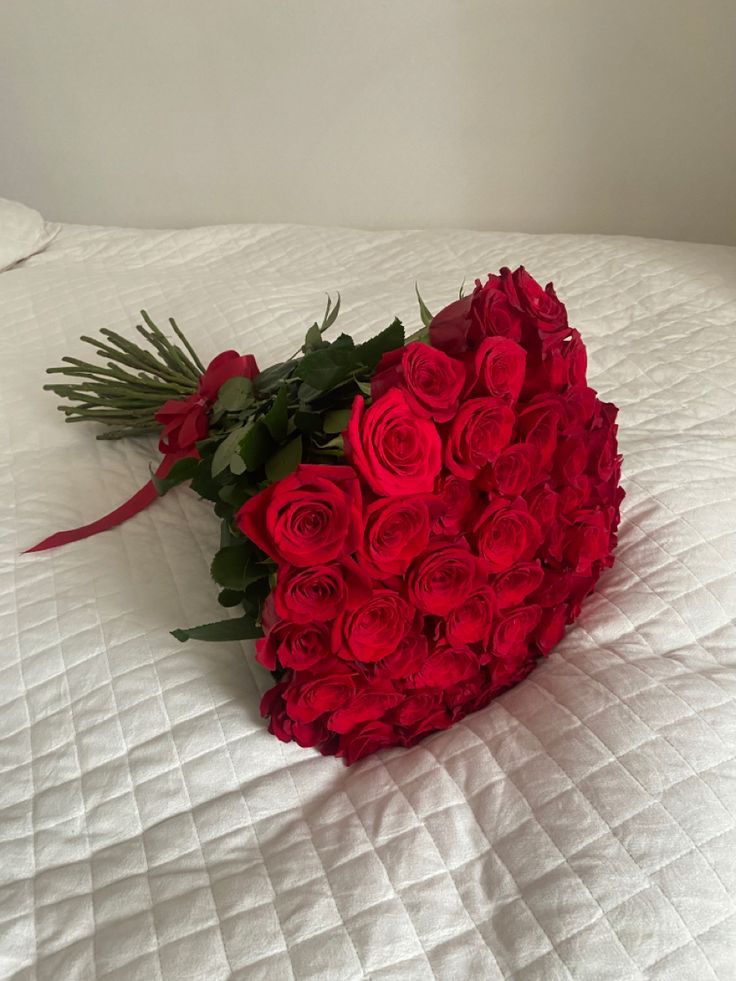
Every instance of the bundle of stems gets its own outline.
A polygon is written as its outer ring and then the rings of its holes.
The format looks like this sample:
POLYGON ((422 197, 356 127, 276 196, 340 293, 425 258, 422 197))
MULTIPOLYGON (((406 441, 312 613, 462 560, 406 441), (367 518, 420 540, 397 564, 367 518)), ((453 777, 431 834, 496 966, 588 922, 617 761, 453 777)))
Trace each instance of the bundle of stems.
POLYGON ((140 311, 146 326, 135 327, 150 346, 150 351, 105 328, 100 331, 105 340, 84 336, 80 340, 93 346, 104 363, 93 363, 70 357, 62 357, 63 366, 47 369, 47 373, 63 375, 76 380, 71 382, 47 384, 43 387, 69 402, 59 407, 66 417, 66 422, 94 422, 109 428, 98 434, 97 439, 116 439, 159 432, 160 427, 155 418, 156 411, 169 399, 182 399, 195 392, 199 378, 206 368, 174 320, 169 320, 172 330, 184 347, 173 344, 153 322, 145 311, 140 311))

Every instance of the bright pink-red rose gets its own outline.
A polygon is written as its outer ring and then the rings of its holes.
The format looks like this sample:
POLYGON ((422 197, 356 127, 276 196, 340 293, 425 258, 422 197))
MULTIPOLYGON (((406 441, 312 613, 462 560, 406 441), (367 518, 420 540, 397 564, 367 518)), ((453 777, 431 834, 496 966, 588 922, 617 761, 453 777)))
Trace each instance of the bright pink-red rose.
POLYGON ((459 646, 487 641, 491 631, 495 607, 494 593, 487 585, 479 585, 472 590, 459 605, 452 609, 447 616, 445 628, 447 639, 452 646, 459 646))
POLYGON ((438 616, 444 616, 466 598, 476 581, 478 574, 478 565, 476 557, 467 549, 450 545, 440 545, 419 557, 411 566, 407 581, 408 591, 412 602, 421 612, 438 616))
POLYGON ((354 469, 344 466, 301 464, 293 473, 271 485, 246 502, 238 513, 236 521, 241 531, 263 551, 277 562, 302 567, 328 562, 342 555, 355 552, 361 540, 363 520, 360 484, 354 469))
POLYGON ((274 597, 276 613, 283 619, 296 623, 320 622, 333 619, 342 610, 358 605, 371 593, 370 581, 354 562, 345 559, 340 562, 316 565, 305 568, 284 567, 279 571, 274 597))
POLYGON ((519 501, 512 505, 504 506, 491 505, 480 519, 477 526, 476 541, 479 554, 491 572, 504 572, 517 562, 532 559, 542 541, 542 532, 533 516, 529 513, 524 503, 519 501))
POLYGON ((363 554, 372 567, 380 573, 398 575, 404 573, 414 557, 426 548, 429 540, 431 515, 441 510, 438 502, 426 496, 409 498, 382 498, 369 506, 366 513, 363 550, 363 554))
POLYGON ((335 622, 333 629, 333 646, 341 656, 347 659, 353 658, 362 662, 374 662, 382 659, 394 651, 414 625, 415 612, 403 598, 391 590, 380 589, 375 591, 362 604, 341 614, 335 622))
POLYGON ((483 340, 475 353, 474 362, 477 390, 482 394, 499 398, 511 405, 515 404, 521 391, 525 375, 526 355, 524 348, 516 342, 504 337, 488 337, 483 340))
POLYGON ((459 399, 466 382, 466 370, 463 363, 449 357, 441 351, 427 344, 414 342, 401 349, 389 352, 384 355, 371 381, 371 392, 374 402, 396 385, 404 388, 410 403, 418 414, 432 418, 438 422, 445 422, 452 418, 458 409, 459 399))
POLYGON ((362 397, 355 398, 351 419, 345 433, 347 457, 373 491, 380 496, 404 496, 431 492, 441 467, 442 446, 439 434, 433 422, 417 415, 401 389, 393 388, 366 409, 362 397))
POLYGON ((510 407, 500 399, 488 397, 470 399, 464 402, 452 423, 445 447, 445 462, 450 471, 457 476, 472 480, 486 465, 494 461, 511 440, 514 424, 514 414, 510 407))

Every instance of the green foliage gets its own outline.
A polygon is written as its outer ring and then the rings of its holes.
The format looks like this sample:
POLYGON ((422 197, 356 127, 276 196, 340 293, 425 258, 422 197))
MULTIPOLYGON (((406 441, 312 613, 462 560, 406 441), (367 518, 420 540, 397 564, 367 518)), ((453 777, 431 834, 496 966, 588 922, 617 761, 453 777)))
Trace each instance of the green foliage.
POLYGON ((181 628, 170 632, 181 643, 191 639, 209 641, 228 641, 252 639, 257 639, 263 635, 263 630, 252 616, 245 615, 238 618, 224 620, 205 624, 189 628, 181 628))

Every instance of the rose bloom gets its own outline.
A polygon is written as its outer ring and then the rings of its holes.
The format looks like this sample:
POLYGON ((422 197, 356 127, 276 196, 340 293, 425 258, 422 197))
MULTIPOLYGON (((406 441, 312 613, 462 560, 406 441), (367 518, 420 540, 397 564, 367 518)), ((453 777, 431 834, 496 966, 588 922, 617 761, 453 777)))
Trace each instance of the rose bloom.
POLYGON ((420 669, 416 676, 417 686, 442 689, 450 685, 467 680, 475 676, 479 670, 479 661, 477 656, 467 645, 455 646, 438 644, 420 669))
POLYGON ((345 433, 347 457, 373 491, 379 496, 404 496, 431 492, 441 466, 442 446, 439 434, 432 421, 417 415, 401 389, 392 388, 366 410, 362 397, 355 398, 351 418, 345 433))
POLYGON ((308 678, 302 681, 294 681, 288 685, 284 692, 287 713, 294 722, 311 723, 324 714, 338 709, 351 699, 357 690, 357 676, 337 661, 332 674, 308 678))
POLYGON ((304 670, 312 667, 331 655, 330 632, 326 624, 322 623, 294 624, 287 621, 280 621, 261 638, 256 641, 256 660, 269 670, 276 670, 277 666, 299 670, 304 670))
POLYGON ((457 476, 472 480, 483 467, 495 460, 511 439, 515 418, 513 411, 504 401, 491 397, 472 398, 464 402, 452 423, 445 447, 445 462, 450 471, 457 476))
POLYGON ((563 421, 563 409, 558 398, 549 396, 537 396, 519 415, 518 423, 520 437, 537 449, 541 468, 547 468, 554 455, 558 439, 558 430, 563 421))
POLYGON ((458 546, 442 545, 423 554, 410 567, 407 583, 410 599, 422 613, 444 616, 465 599, 473 586, 478 574, 477 558, 468 550, 458 546))
POLYGON ((246 502, 237 514, 236 522, 241 531, 263 551, 277 562, 306 567, 330 561, 345 553, 350 554, 357 549, 362 533, 361 488, 356 474, 352 467, 302 464, 291 474, 271 485, 246 502))
POLYGON ((369 506, 366 513, 363 549, 363 554, 373 568, 381 573, 397 575, 403 574, 414 557, 426 548, 430 533, 430 500, 434 513, 440 510, 440 503, 427 497, 389 498, 380 499, 369 506))
POLYGON ((511 658, 516 659, 528 653, 531 633, 537 626, 541 618, 542 611, 540 606, 529 604, 507 612, 503 618, 499 620, 495 629, 493 639, 493 653, 500 658, 511 658))
POLYGON ((552 650, 563 637, 569 611, 564 603, 556 607, 544 609, 541 620, 535 634, 535 641, 540 651, 544 656, 548 656, 552 650))
POLYGON ((501 452, 495 462, 482 474, 481 485, 489 490, 493 488, 506 497, 514 498, 520 495, 532 484, 537 482, 539 459, 536 449, 530 443, 517 443, 507 447, 501 452))
POLYGON ((491 505, 479 521, 476 533, 476 541, 479 554, 491 572, 504 572, 518 561, 532 559, 542 541, 542 533, 537 522, 521 502, 510 506, 491 505))
POLYGON ((386 689, 369 689, 358 693, 342 707, 336 709, 327 720, 327 728, 331 731, 338 733, 347 733, 360 724, 383 717, 388 711, 398 705, 402 700, 404 696, 394 690, 386 689))
POLYGON ((428 655, 428 638, 422 634, 413 631, 404 637, 395 650, 375 664, 376 677, 395 679, 403 679, 415 674, 428 655))
POLYGON ((611 533, 609 517, 602 509, 591 510, 582 509, 570 515, 575 524, 568 530, 565 540, 565 556, 573 566, 576 573, 585 575, 590 572, 592 564, 607 557, 611 550, 611 533))
POLYGON ((540 562, 523 562, 514 566, 506 572, 496 578, 493 587, 497 605, 499 609, 505 609, 517 606, 539 587, 542 582, 544 575, 540 562))
POLYGON ((455 537, 463 531, 478 501, 478 495, 472 483, 464 478, 458 477, 453 474, 445 473, 440 479, 437 496, 441 506, 433 520, 432 529, 435 534, 455 537))
POLYGON ((334 623, 332 634, 332 645, 341 657, 366 662, 378 661, 394 651, 414 625, 415 611, 395 591, 378 589, 358 607, 341 614, 334 623))
POLYGON ((431 417, 438 422, 445 422, 452 418, 457 411, 459 399, 466 382, 466 370, 463 363, 449 357, 443 352, 424 343, 414 342, 401 349, 389 352, 383 356, 371 381, 371 392, 374 402, 390 389, 399 385, 405 389, 410 402, 418 414, 431 417))
POLYGON ((346 764, 350 765, 360 759, 378 750, 395 744, 398 740, 398 735, 394 726, 377 719, 358 726, 347 734, 340 736, 339 745, 336 755, 343 757, 346 764))
POLYGON ((342 562, 315 565, 308 568, 284 567, 279 571, 274 596, 275 611, 282 619, 297 623, 319 622, 333 619, 338 613, 359 603, 370 594, 370 582, 356 564, 345 558, 342 562))
POLYGON ((487 586, 479 585, 470 592, 461 603, 448 613, 445 628, 446 636, 451 645, 458 646, 487 641, 492 627, 495 604, 494 592, 487 586))
POLYGON ((504 337, 488 337, 481 342, 475 354, 474 367, 477 381, 476 386, 479 393, 499 398, 512 405, 517 401, 523 385, 526 361, 526 352, 517 342, 504 337))

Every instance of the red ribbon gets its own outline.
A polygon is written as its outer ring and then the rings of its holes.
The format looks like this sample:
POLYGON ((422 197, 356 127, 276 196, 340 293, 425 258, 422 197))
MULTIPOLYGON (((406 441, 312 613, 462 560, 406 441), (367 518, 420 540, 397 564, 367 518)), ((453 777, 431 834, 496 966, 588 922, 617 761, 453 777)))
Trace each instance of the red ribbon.
MULTIPOLYGON (((255 378, 259 371, 254 355, 239 355, 237 351, 228 350, 215 357, 199 379, 196 392, 184 399, 167 401, 156 413, 156 419, 163 425, 159 447, 164 457, 155 473, 157 479, 164 479, 177 461, 189 457, 197 457, 196 441, 207 437, 209 425, 209 411, 222 385, 229 379, 235 377, 255 378)), ((117 527, 149 506, 159 496, 152 479, 122 505, 96 521, 78 528, 55 533, 26 551, 37 552, 65 545, 117 527)))
MULTIPOLYGON (((107 530, 117 527, 149 506, 159 496, 152 479, 123 504, 103 517, 89 524, 65 531, 57 532, 25 551, 26 553, 42 551, 75 542, 107 530)), ((166 477, 175 463, 179 460, 195 454, 189 452, 167 454, 155 472, 156 478, 162 479, 166 477)))

